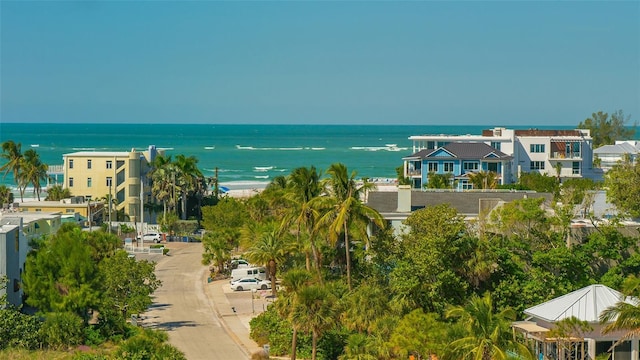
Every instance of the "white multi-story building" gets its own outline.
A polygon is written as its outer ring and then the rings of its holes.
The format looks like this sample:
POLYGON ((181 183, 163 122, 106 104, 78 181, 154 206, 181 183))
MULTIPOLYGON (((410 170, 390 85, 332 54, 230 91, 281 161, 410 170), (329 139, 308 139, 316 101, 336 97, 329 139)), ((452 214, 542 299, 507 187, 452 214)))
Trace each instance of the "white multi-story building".
MULTIPOLYGON (((521 172, 536 172, 565 179, 586 177, 591 178, 598 178, 597 173, 593 171, 593 157, 592 140, 589 130, 584 129, 566 130, 542 130, 538 129, 516 130, 497 127, 492 129, 485 130, 479 135, 468 134, 464 135, 418 135, 409 137, 413 142, 413 151, 414 155, 425 149, 434 150, 445 146, 450 143, 484 143, 505 154, 512 157, 510 169, 511 174, 504 174, 503 183, 509 183, 516 182, 521 172)), ((412 179, 414 187, 420 187, 427 182, 425 171, 415 171, 424 168, 417 157, 410 156, 405 158, 404 166, 404 175, 412 179)))

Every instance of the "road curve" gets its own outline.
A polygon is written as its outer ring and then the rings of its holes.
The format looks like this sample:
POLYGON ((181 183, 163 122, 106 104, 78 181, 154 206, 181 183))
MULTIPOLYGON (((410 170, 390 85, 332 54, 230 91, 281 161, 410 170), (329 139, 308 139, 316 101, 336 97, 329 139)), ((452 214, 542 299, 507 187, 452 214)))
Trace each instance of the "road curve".
POLYGON ((202 245, 198 243, 169 244, 171 249, 168 256, 154 255, 148 255, 138 256, 157 262, 156 275, 164 284, 155 292, 154 303, 151 307, 143 316, 143 322, 144 326, 167 331, 170 343, 182 351, 188 360, 210 360, 249 359, 249 354, 245 349, 238 345, 219 318, 213 304, 209 300, 204 288, 207 269, 200 263, 203 250, 202 245))

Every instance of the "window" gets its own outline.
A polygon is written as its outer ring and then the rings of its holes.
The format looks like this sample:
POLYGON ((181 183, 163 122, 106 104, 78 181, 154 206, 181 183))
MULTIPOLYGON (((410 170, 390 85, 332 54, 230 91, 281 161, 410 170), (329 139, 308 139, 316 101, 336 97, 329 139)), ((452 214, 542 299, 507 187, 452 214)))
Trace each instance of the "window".
POLYGON ((443 164, 444 168, 444 172, 453 172, 454 170, 454 163, 452 162, 446 162, 443 164))
POLYGON ((463 165, 463 169, 466 171, 477 171, 479 168, 479 163, 477 162, 464 162, 463 165))
POLYGON ((533 170, 543 170, 545 169, 545 165, 544 161, 531 161, 530 164, 530 169, 533 170))
POLYGON ((531 144, 530 147, 530 152, 533 153, 545 153, 545 144, 531 144))
POLYGON ((501 150, 501 142, 491 142, 491 147, 492 147, 497 150, 501 150))
POLYGON ((580 173, 580 162, 573 162, 572 165, 572 174, 577 175, 581 174, 580 173))
POLYGON ((87 169, 91 169, 92 167, 92 161, 93 160, 89 159, 87 161, 87 169))
POLYGON ((106 169, 112 169, 113 163, 111 160, 107 160, 106 163, 106 169))
POLYGON ((74 181, 73 177, 70 177, 68 181, 69 181, 69 187, 73 187, 74 185, 74 181))
POLYGON ((75 213, 75 209, 65 209, 65 212, 68 213, 75 213))
POLYGON ((438 170, 438 163, 436 162, 428 162, 428 172, 437 172, 438 170))
POLYGON ((112 185, 112 177, 107 177, 106 180, 106 185, 107 187, 111 187, 112 185))
POLYGON ((74 167, 74 161, 73 159, 69 159, 69 169, 73 169, 74 167))
POLYGON ((90 187, 88 188, 92 187, 92 178, 87 178, 87 187, 90 187))

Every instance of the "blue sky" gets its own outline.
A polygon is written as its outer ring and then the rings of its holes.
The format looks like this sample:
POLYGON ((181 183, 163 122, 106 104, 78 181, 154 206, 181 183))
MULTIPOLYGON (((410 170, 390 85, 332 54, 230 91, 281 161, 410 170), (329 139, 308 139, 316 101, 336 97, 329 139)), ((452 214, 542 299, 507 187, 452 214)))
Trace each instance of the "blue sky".
POLYGON ((267 123, 329 124, 576 125, 598 109, 609 112, 621 109, 634 120, 640 119, 640 1, 503 2, 357 1, 276 1, 254 2, 214 1, 150 1, 92 1, 76 2, 48 1, 0 1, 0 122, 267 123))

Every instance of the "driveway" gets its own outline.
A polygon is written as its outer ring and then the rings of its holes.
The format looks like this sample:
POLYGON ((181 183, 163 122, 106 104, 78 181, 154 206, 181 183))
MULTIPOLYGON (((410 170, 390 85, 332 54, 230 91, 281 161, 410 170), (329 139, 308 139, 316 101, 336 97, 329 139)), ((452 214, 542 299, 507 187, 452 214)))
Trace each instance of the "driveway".
POLYGON ((201 243, 170 243, 166 246, 171 249, 168 256, 156 255, 135 255, 140 259, 148 259, 157 262, 156 269, 156 275, 164 284, 155 292, 154 303, 151 307, 142 317, 144 326, 167 331, 170 343, 182 351, 188 360, 213 359, 249 359, 249 351, 238 344, 237 337, 222 320, 212 301, 205 291, 207 268, 201 264, 201 257, 203 250, 201 243))

